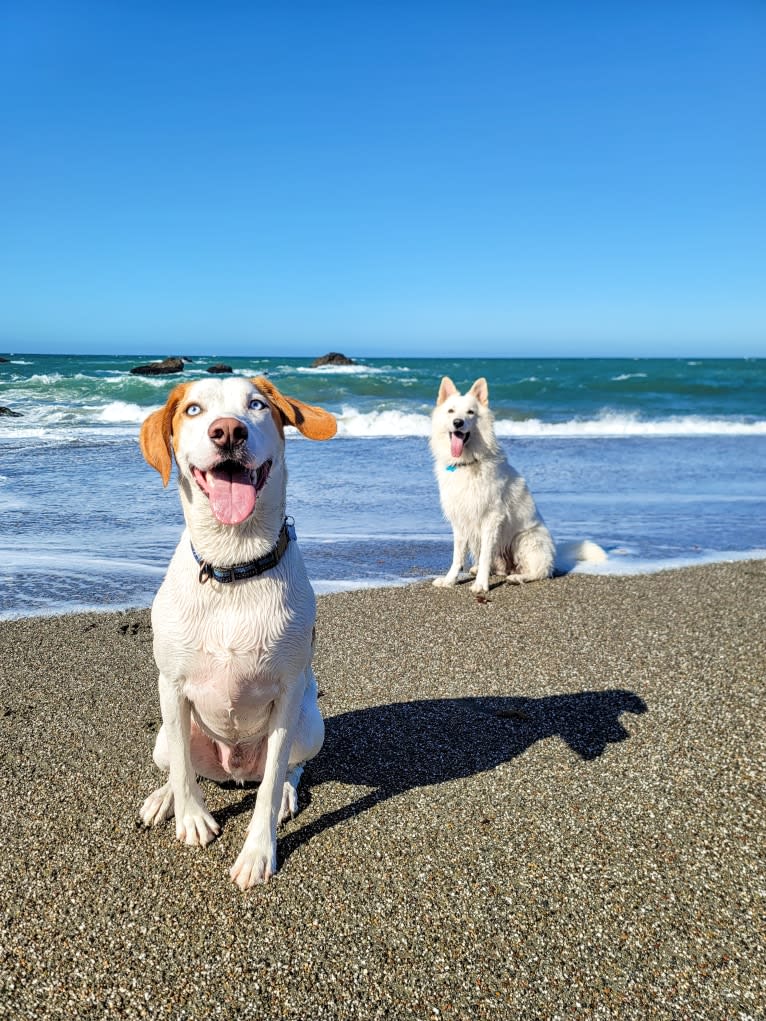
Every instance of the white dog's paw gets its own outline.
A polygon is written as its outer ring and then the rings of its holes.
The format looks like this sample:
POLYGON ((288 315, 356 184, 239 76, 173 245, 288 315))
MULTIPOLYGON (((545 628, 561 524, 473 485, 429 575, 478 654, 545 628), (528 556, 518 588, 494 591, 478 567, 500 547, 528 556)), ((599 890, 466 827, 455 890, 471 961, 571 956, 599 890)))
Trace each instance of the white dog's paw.
POLYGON ((280 825, 289 818, 294 818, 299 811, 298 802, 298 788, 304 769, 304 763, 299 763, 289 768, 283 787, 282 800, 278 816, 278 825, 280 825))
POLYGON ((253 886, 266 883, 277 872, 276 851, 276 842, 269 839, 259 840, 249 836, 230 872, 231 879, 243 892, 253 886))
POLYGON ((284 783, 283 790, 282 800, 278 816, 278 825, 280 825, 289 819, 294 818, 298 811, 298 799, 297 786, 288 780, 284 783))
POLYGON ((145 801, 139 813, 142 823, 147 827, 156 826, 176 815, 176 838, 186 844, 206 846, 220 833, 220 826, 206 809, 200 794, 198 798, 190 798, 183 811, 176 811, 174 796, 169 781, 153 792, 145 801))
POLYGON ((481 581, 477 579, 470 587, 470 591, 474 593, 487 593, 489 589, 488 583, 481 581))
POLYGON ((183 811, 176 811, 176 839, 191 846, 206 846, 220 834, 220 826, 206 808, 202 800, 190 798, 183 811))
POLYGON ((452 587, 456 584, 456 580, 447 575, 448 576, 438 577, 433 580, 433 585, 436 587, 452 587))
POLYGON ((145 827, 154 827, 164 822, 174 814, 174 800, 172 791, 169 781, 147 797, 142 806, 139 813, 141 821, 145 827))

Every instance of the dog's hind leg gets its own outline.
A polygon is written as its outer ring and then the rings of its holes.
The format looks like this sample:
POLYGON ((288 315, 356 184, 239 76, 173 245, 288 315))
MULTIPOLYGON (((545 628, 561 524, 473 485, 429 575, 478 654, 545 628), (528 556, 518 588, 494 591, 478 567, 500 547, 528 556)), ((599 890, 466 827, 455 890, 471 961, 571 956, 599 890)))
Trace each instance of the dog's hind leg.
MULTIPOLYGON (((195 774, 220 783, 232 779, 231 775, 221 766, 221 755, 214 741, 204 733, 192 717, 190 728, 189 745, 192 764, 195 774)), ((163 724, 158 733, 153 753, 153 760, 159 769, 168 773, 170 761, 167 734, 163 724)))
POLYGON ((282 801, 278 817, 278 825, 298 814, 298 787, 306 762, 314 757, 322 747, 325 732, 324 723, 317 701, 318 695, 316 681, 311 671, 310 677, 301 706, 297 732, 292 744, 286 777, 284 782, 282 801))
POLYGON ((549 532, 544 526, 537 525, 532 528, 516 534, 512 542, 509 559, 509 565, 513 564, 506 577, 507 583, 518 584, 545 579, 552 575, 555 547, 549 532))
POLYGON ((174 815, 174 802, 172 789, 169 780, 146 798, 140 810, 140 817, 143 824, 147 828, 159 825, 174 815))
POLYGON ((283 787, 283 791, 282 800, 276 824, 280 825, 288 819, 293 818, 298 814, 298 787, 304 768, 305 763, 301 763, 289 768, 286 777, 283 787))

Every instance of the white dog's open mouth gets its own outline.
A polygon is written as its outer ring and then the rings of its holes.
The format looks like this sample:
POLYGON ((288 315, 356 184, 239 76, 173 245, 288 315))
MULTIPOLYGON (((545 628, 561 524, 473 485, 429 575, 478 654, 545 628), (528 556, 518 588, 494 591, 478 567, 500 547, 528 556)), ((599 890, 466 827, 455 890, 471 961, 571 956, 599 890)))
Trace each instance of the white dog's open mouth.
POLYGON ((196 467, 192 467, 192 474, 198 486, 209 498, 211 510, 218 521, 227 525, 238 525, 253 513, 258 495, 268 478, 272 465, 272 460, 267 460, 254 471, 235 461, 228 460, 221 462, 204 472, 196 467))
POLYGON ((465 443, 470 439, 470 431, 455 430, 450 433, 451 457, 458 458, 462 456, 465 443))

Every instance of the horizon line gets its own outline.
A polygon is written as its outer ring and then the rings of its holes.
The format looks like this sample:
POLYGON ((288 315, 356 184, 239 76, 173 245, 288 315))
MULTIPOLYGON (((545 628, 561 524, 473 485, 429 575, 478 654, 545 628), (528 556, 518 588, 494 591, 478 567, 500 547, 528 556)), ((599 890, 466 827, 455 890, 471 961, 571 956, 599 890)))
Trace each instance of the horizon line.
POLYGON ((471 355, 445 354, 441 355, 394 352, 383 354, 357 354, 347 355, 343 352, 327 352, 323 355, 309 354, 258 353, 248 354, 236 353, 225 353, 167 354, 159 352, 136 351, 106 352, 82 351, 41 351, 0 349, 0 357, 14 357, 24 355, 32 357, 81 357, 127 359, 140 359, 156 361, 172 358, 179 358, 191 364, 196 361, 269 359, 302 360, 322 358, 331 353, 341 354, 353 361, 402 359, 428 361, 475 361, 479 360, 496 361, 534 361, 584 361, 589 360, 612 361, 616 360, 631 361, 685 361, 689 360, 710 361, 752 361, 766 359, 766 354, 704 354, 686 353, 670 355, 642 354, 517 354, 509 355, 476 353, 471 355))

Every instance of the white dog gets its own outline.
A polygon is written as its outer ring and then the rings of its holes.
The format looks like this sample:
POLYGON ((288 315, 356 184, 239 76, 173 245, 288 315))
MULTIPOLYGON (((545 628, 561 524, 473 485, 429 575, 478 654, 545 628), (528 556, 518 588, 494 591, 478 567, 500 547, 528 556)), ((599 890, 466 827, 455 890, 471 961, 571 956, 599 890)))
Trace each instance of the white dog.
POLYGON ((286 483, 284 424, 294 425, 309 439, 328 439, 337 431, 334 417, 327 412, 283 395, 267 380, 229 377, 181 384, 170 393, 165 406, 145 419, 140 436, 142 454, 168 485, 174 453, 186 527, 152 607, 152 620, 162 719, 154 750, 154 763, 169 774, 168 781, 145 800, 140 813, 144 825, 155 826, 175 814, 176 838, 190 845, 207 845, 219 833, 219 825, 207 810, 195 773, 217 781, 261 781, 247 837, 230 875, 242 890, 268 880, 276 871, 276 827, 298 810, 297 787, 304 763, 318 753, 324 739, 324 725, 317 703, 317 687, 311 666, 315 601, 289 519, 285 517, 286 483))
POLYGON ((463 568, 467 552, 471 552, 476 577, 470 591, 487 592, 491 573, 505 576, 509 582, 520 583, 549 577, 566 563, 582 560, 602 561, 606 558, 605 552, 593 542, 573 543, 557 548, 537 509, 525 481, 507 461, 496 439, 493 418, 488 403, 488 386, 485 378, 477 379, 466 395, 461 395, 449 377, 443 377, 432 418, 431 448, 434 458, 442 508, 453 529, 454 544, 452 564, 447 574, 433 581, 436 586, 454 586, 463 568))

